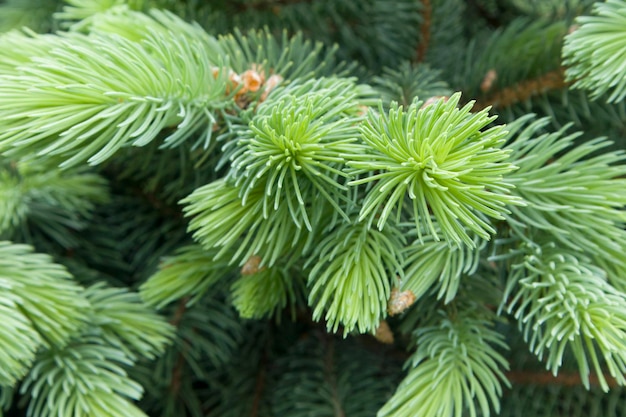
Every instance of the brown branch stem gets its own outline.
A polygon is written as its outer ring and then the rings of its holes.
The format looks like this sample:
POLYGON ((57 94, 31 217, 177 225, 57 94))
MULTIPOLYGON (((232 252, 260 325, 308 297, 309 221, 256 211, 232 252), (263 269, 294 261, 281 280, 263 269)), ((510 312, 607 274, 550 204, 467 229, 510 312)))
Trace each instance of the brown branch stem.
POLYGON ((566 88, 569 84, 565 79, 564 75, 565 69, 561 68, 547 73, 533 79, 523 81, 495 92, 483 99, 478 101, 474 107, 474 112, 490 106, 494 108, 506 108, 516 103, 524 101, 534 96, 553 90, 558 90, 566 88))
POLYGON ((339 395, 335 370, 334 367, 334 341, 332 335, 325 334, 326 353, 324 359, 325 371, 326 377, 329 382, 331 392, 333 409, 335 417, 345 417, 345 413, 342 407, 339 395))
POLYGON ((260 402, 265 389, 266 372, 267 356, 267 351, 265 351, 262 357, 259 372, 256 381, 254 391, 253 404, 252 406, 251 417, 258 417, 259 414, 260 402))
POLYGON ((294 4, 303 3, 309 3, 314 0, 265 0, 267 1, 250 2, 242 3, 237 5, 236 7, 239 12, 250 10, 250 9, 259 11, 260 10, 267 10, 271 9, 276 13, 278 12, 281 6, 286 6, 294 4))
MULTIPOLYGON (((171 393, 176 396, 180 390, 183 373, 183 368, 185 363, 184 350, 188 344, 185 341, 179 353, 173 370, 169 388, 171 393)), ((188 297, 185 297, 179 301, 179 303, 170 322, 173 326, 177 327, 181 321, 187 308, 188 297)))
MULTIPOLYGON (((505 374, 509 381, 514 384, 525 385, 538 385, 543 386, 554 385, 571 387, 572 386, 583 386, 583 381, 578 373, 568 373, 562 372, 555 376, 552 373, 544 371, 537 372, 529 371, 510 371, 505 374)), ((593 374, 589 376, 589 382, 590 386, 600 386, 599 378, 593 374)), ((608 375, 604 375, 605 378, 609 387, 615 387, 618 385, 616 380, 608 375)))
POLYGON ((430 31, 432 19, 432 6, 430 0, 421 0, 422 6, 422 16, 423 20, 422 24, 420 28, 421 38, 417 48, 417 52, 416 61, 421 63, 425 58, 426 53, 429 45, 431 31, 430 31))

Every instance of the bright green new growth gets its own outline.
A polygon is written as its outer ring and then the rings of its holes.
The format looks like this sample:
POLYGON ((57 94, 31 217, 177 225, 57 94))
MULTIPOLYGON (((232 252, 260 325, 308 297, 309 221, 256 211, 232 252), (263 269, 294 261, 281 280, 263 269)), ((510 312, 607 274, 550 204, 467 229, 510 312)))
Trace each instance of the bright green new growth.
POLYGON ((502 370, 508 368, 507 361, 495 348, 506 348, 502 335, 493 329, 489 314, 464 311, 457 314, 444 311, 440 311, 438 315, 441 320, 438 324, 424 326, 416 331, 417 341, 417 350, 412 359, 412 367, 392 398, 382 407, 377 416, 386 417, 440 416, 461 417, 467 409, 470 416, 484 415, 489 416, 491 406, 498 413, 503 381, 507 384, 502 370))
POLYGON ((159 354, 163 352, 171 340, 173 328, 166 324, 163 319, 144 304, 137 293, 130 292, 124 289, 107 287, 102 282, 88 288, 85 292, 85 296, 91 304, 93 311, 90 321, 92 328, 100 328, 93 333, 100 337, 111 346, 122 351, 130 358, 134 360, 139 356, 144 358, 153 359, 159 354))
POLYGON ((23 393, 28 392, 32 398, 28 407, 28 416, 45 417, 68 416, 83 417, 111 415, 129 417, 148 417, 131 401, 140 399, 143 389, 139 384, 129 379, 124 367, 133 363, 116 348, 111 346, 103 346, 99 339, 85 339, 68 346, 64 349, 47 351, 38 358, 37 364, 28 375, 21 389, 23 393))
POLYGON ((612 102, 620 102, 626 95, 626 21, 626 2, 622 0, 608 0, 595 3, 593 16, 581 16, 576 19, 577 26, 565 39, 563 50, 563 62, 567 67, 566 74, 568 81, 574 81, 573 87, 590 90, 592 98, 597 98, 610 91, 607 101, 612 102))
POLYGON ((205 250, 199 245, 189 245, 179 249, 175 255, 163 260, 158 271, 140 286, 140 295, 147 304, 160 309, 177 300, 185 298, 189 298, 186 304, 190 306, 204 296, 208 289, 220 279, 228 269, 227 263, 216 261, 216 251, 205 250))
MULTIPOLYGON (((293 221, 289 205, 283 204, 267 218, 264 215, 264 198, 263 189, 258 189, 249 195, 245 206, 239 194, 241 189, 227 183, 224 179, 220 179, 197 189, 192 194, 181 201, 185 206, 185 214, 193 217, 189 223, 189 231, 193 231, 193 237, 207 250, 216 249, 215 259, 220 259, 228 254, 231 262, 243 263, 252 256, 260 256, 263 260, 263 265, 271 266, 282 256, 308 239, 306 229, 298 227, 293 221), (235 251, 235 245, 239 245, 235 251)), ((325 212, 321 210, 315 213, 312 223, 317 224, 325 212)))
POLYGON ((246 203, 249 193, 260 187, 264 190, 263 210, 264 217, 268 217, 271 209, 278 210, 281 205, 287 205, 294 222, 300 228, 304 223, 308 230, 312 229, 310 220, 313 201, 321 196, 339 212, 345 216, 338 203, 346 199, 347 188, 344 184, 347 174, 343 171, 345 160, 360 150, 360 146, 356 144, 359 106, 357 86, 349 80, 335 79, 311 80, 301 85, 295 84, 275 92, 266 102, 260 104, 249 126, 250 130, 241 133, 230 156, 231 164, 228 178, 234 180, 235 185, 241 188, 242 202, 246 203), (305 196, 301 190, 310 191, 305 196))
POLYGON ((64 171, 41 169, 32 164, 20 163, 16 164, 6 163, 0 167, 0 236, 9 239, 31 235, 34 228, 44 232, 44 234, 65 247, 71 247, 74 242, 67 234, 67 228, 74 230, 82 229, 98 204, 102 204, 108 201, 107 183, 103 178, 82 168, 64 171))
MULTIPOLYGON (((36 56, 29 62, 1 75, 0 94, 5 99, 0 106, 1 125, 4 129, 0 134, 0 150, 14 158, 52 157, 65 168, 83 163, 98 164, 109 158, 119 149, 126 146, 143 146, 154 140, 164 129, 175 128, 163 141, 164 145, 171 146, 178 144, 195 133, 201 133, 197 143, 206 146, 210 139, 214 116, 210 111, 224 107, 226 102, 224 75, 215 77, 212 69, 221 62, 202 39, 195 40, 170 28, 169 32, 150 32, 142 42, 135 42, 114 34, 94 33, 88 36, 72 33, 57 37, 56 46, 36 56)), ((178 20, 178 25, 187 25, 178 20)), ((25 34, 25 42, 30 42, 25 34)))
POLYGON ((607 283, 604 272, 576 253, 567 251, 549 244, 542 247, 528 248, 528 254, 518 263, 513 266, 504 300, 511 299, 506 308, 517 319, 532 352, 541 358, 546 357, 546 367, 556 375, 563 362, 567 350, 571 350, 578 363, 581 379, 588 388, 590 368, 595 372, 603 390, 608 391, 609 387, 604 372, 604 368, 621 385, 626 384, 626 312, 624 308, 626 297, 607 283))
POLYGON ((610 266, 606 271, 612 280, 623 282, 623 273, 626 269, 626 262, 623 258, 623 249, 626 245, 626 215, 623 210, 625 204, 626 174, 625 156, 623 151, 599 153, 611 144, 601 138, 573 147, 577 133, 564 136, 566 127, 555 133, 537 134, 548 123, 547 119, 531 121, 532 115, 520 119, 509 126, 510 132, 509 137, 514 139, 506 146, 511 152, 511 160, 521 168, 507 178, 515 187, 511 193, 522 197, 528 204, 523 207, 511 207, 512 214, 506 218, 519 236, 527 235, 526 229, 530 227, 545 231, 560 245, 591 255, 602 267, 610 266))
MULTIPOLYGON (((554 114, 553 123, 572 120, 601 113, 591 102, 565 94, 557 106, 550 91, 524 98, 524 88, 561 74, 557 55, 568 21, 529 22, 516 18, 498 30, 460 25, 464 8, 493 1, 431 0, 419 11, 414 0, 322 0, 318 2, 215 2, 194 14, 200 2, 172 0, 69 0, 56 22, 69 31, 43 35, 24 28, 0 36, 0 238, 36 247, 0 242, 0 416, 27 404, 26 417, 180 417, 303 416, 390 417, 488 416, 499 412, 509 364, 500 351, 512 344, 511 364, 519 356, 541 359, 552 373, 566 372, 569 356, 588 388, 593 386, 592 371, 605 391, 613 382, 626 386, 626 264, 625 155, 606 139, 590 140, 561 128, 547 134, 548 119, 533 119, 525 105, 554 114), (420 31, 418 55, 414 61, 380 60, 376 69, 338 63, 334 51, 363 52, 367 62, 377 61, 376 48, 354 38, 353 49, 312 42, 323 11, 332 14, 331 29, 348 42, 355 32, 380 37, 388 52, 413 51, 420 31), (305 24, 305 32, 263 30, 226 15, 241 8, 251 20, 289 18, 289 29, 305 24), (139 12, 161 4, 202 22, 212 33, 167 11, 139 12), (505 314, 517 323, 528 346, 516 347, 505 314), (416 350, 399 387, 402 348, 416 350), (520 93, 525 104, 502 109, 504 93, 520 93), (423 21, 397 38, 394 24, 423 21), (359 15, 370 12, 372 29, 359 27, 359 15)), ((566 38, 565 53, 568 79, 597 96, 608 92, 607 116, 622 136, 625 94, 623 36, 626 17, 624 0, 608 0, 594 8, 596 16, 578 18, 579 28, 566 38)), ((527 4, 528 17, 541 9, 527 4)), ((16 2, 3 2, 1 12, 16 2)))
POLYGON ((319 243, 312 259, 313 267, 309 275, 309 285, 311 289, 308 303, 314 306, 313 319, 318 320, 324 317, 329 331, 336 332, 341 324, 345 335, 356 329, 362 333, 374 331, 386 314, 387 299, 389 299, 391 286, 395 284, 395 273, 402 273, 402 259, 396 248, 402 247, 405 240, 398 228, 391 224, 383 231, 370 229, 366 223, 348 224, 340 226, 319 243))
POLYGON ((8 280, 0 277, 0 288, 4 293, 0 301, 0 339, 3 348, 0 352, 0 386, 12 386, 25 376, 34 360, 37 349, 42 345, 42 338, 33 327, 28 317, 18 310, 19 297, 10 293, 11 286, 8 280))
POLYGON ((296 278, 292 277, 289 270, 281 266, 274 266, 270 268, 262 268, 258 271, 252 274, 242 275, 235 280, 231 286, 231 290, 233 297, 233 304, 239 313, 241 317, 258 319, 266 317, 271 317, 289 305, 294 306, 296 295, 293 282, 296 278))
MULTIPOLYGON (((474 238, 476 245, 472 246, 463 245, 463 246, 450 245, 428 234, 403 248, 404 262, 404 273, 405 277, 401 285, 401 290, 410 290, 417 299, 428 293, 436 282, 438 287, 437 298, 443 299, 444 303, 449 303, 455 298, 462 278, 472 275, 477 269, 481 254, 480 250, 485 244, 478 237, 474 238)), ((412 229, 409 235, 412 237, 417 233, 412 229)))
POLYGON ((422 107, 422 101, 414 101, 406 110, 393 104, 388 114, 372 112, 362 128, 362 138, 368 146, 363 154, 354 157, 347 164, 355 168, 354 175, 368 174, 363 178, 351 181, 351 186, 376 182, 365 198, 360 214, 360 220, 367 218, 381 230, 395 208, 399 219, 406 197, 410 199, 413 218, 420 238, 424 227, 435 239, 443 238, 450 243, 476 246, 466 228, 488 240, 495 230, 482 215, 501 220, 508 211, 507 205, 523 203, 520 199, 508 194, 512 185, 503 178, 516 168, 506 161, 508 152, 501 149, 506 132, 499 126, 482 131, 495 118, 488 116, 487 109, 471 114, 472 102, 459 109, 460 94, 455 94, 448 100, 440 100, 433 104, 422 107), (431 210, 441 230, 437 231, 430 216, 431 210))
POLYGON ((73 336, 87 325, 87 316, 91 311, 91 307, 88 301, 82 293, 83 289, 75 282, 64 267, 53 262, 48 255, 32 253, 31 248, 25 245, 18 245, 7 242, 0 242, 0 277, 8 288, 9 299, 19 304, 21 313, 28 319, 30 327, 40 335, 43 347, 64 347, 73 336))

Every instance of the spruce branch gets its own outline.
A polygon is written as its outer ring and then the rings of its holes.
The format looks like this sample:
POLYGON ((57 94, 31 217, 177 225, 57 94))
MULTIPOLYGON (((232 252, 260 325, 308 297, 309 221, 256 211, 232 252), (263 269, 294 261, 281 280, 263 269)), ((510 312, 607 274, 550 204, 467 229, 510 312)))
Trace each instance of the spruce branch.
MULTIPOLYGON (((450 245, 445 242, 436 240, 433 236, 427 234, 420 239, 413 241, 403 249, 404 259, 404 270, 405 278, 401 284, 401 289, 411 291, 415 297, 419 298, 432 290, 437 292, 437 298, 442 299, 445 304, 453 300, 457 293, 462 278, 473 274, 477 270, 480 259, 481 251, 487 243, 476 236, 474 237, 475 247, 450 245)), ((411 230, 409 236, 414 238, 416 234, 415 230, 411 230)))
POLYGON ((64 0, 68 5, 64 6, 60 12, 54 14, 54 18, 62 22, 63 26, 70 26, 75 30, 87 28, 93 21, 97 21, 106 13, 116 14, 128 10, 140 10, 146 2, 145 0, 64 0))
POLYGON ((62 172, 43 169, 32 164, 7 162, 0 169, 0 205, 4 208, 0 212, 0 234, 14 240, 31 241, 33 236, 44 235, 67 249, 75 245, 75 238, 67 232, 75 232, 85 228, 96 207, 107 202, 109 198, 106 179, 84 169, 75 169, 62 172))
POLYGON ((353 175, 367 175, 348 184, 357 185, 377 181, 365 198, 359 218, 376 224, 382 230, 395 207, 398 216, 406 198, 408 199, 419 238, 424 229, 436 239, 444 238, 449 243, 476 246, 466 229, 471 230, 483 239, 487 239, 496 231, 482 216, 502 219, 508 205, 523 204, 521 199, 510 195, 508 190, 513 186, 503 177, 516 168, 506 161, 508 152, 501 148, 506 134, 501 125, 480 131, 495 119, 484 110, 474 114, 470 113, 473 102, 460 109, 456 108, 461 94, 455 94, 448 101, 442 100, 421 108, 422 102, 414 101, 406 110, 393 104, 388 113, 372 113, 362 128, 362 138, 368 146, 362 154, 347 163, 354 169, 353 175), (431 211, 438 223, 441 231, 436 230, 430 216, 431 211))
POLYGON ((111 288, 102 283, 98 283, 86 289, 85 296, 94 308, 90 322, 93 327, 100 328, 93 333, 102 338, 111 346, 121 350, 130 358, 134 360, 139 356, 153 360, 157 355, 162 354, 167 344, 171 341, 173 330, 163 319, 142 303, 141 299, 138 294, 119 288, 111 288))
POLYGON ((373 77, 370 82, 380 95, 385 107, 387 107, 394 101, 406 108, 418 97, 422 99, 429 99, 435 97, 449 97, 453 92, 447 83, 441 80, 441 71, 435 69, 426 64, 413 64, 406 61, 395 68, 384 67, 380 75, 373 77))
POLYGON ((294 273, 298 273, 300 271, 290 271, 288 265, 275 265, 269 268, 261 268, 255 272, 239 276, 232 284, 231 291, 233 298, 233 304, 242 318, 252 318, 257 319, 274 316, 287 306, 291 305, 292 317, 295 313, 296 294, 302 293, 303 284, 294 273))
POLYGON ((233 71, 240 74, 255 67, 266 80, 274 74, 288 80, 298 80, 302 81, 313 78, 332 75, 337 77, 346 75, 353 66, 341 61, 336 57, 337 47, 329 47, 319 42, 313 42, 305 38, 303 34, 299 31, 290 36, 286 30, 279 31, 280 36, 275 36, 265 28, 264 30, 251 30, 244 32, 237 29, 231 34, 223 35, 218 38, 219 44, 225 56, 229 57, 228 64, 233 71))
POLYGON ((140 287, 140 295, 146 303, 159 309, 177 300, 187 299, 184 305, 191 306, 204 296, 207 291, 220 280, 228 276, 230 268, 227 263, 216 258, 216 251, 206 250, 199 245, 189 245, 178 249, 174 255, 167 258, 162 261, 157 272, 147 279, 140 287))
POLYGON ((504 297, 506 312, 513 313, 530 346, 530 350, 541 359, 546 358, 546 367, 556 375, 563 362, 563 357, 567 349, 571 350, 577 362, 582 382, 588 389, 590 371, 594 371, 603 390, 608 391, 609 384, 604 376, 604 366, 619 385, 626 384, 624 376, 626 369, 626 336, 624 327, 626 322, 623 306, 626 301, 626 296, 606 283, 604 272, 578 254, 549 244, 533 248, 528 248, 528 253, 520 262, 513 265, 504 297))
POLYGON ((479 414, 489 417, 491 407, 498 413, 502 394, 502 383, 509 385, 503 372, 509 366, 504 358, 495 348, 506 348, 502 335, 492 328, 492 322, 482 313, 465 308, 452 315, 440 310, 438 323, 423 326, 416 330, 417 342, 417 350, 411 361, 412 367, 405 379, 401 382, 392 398, 379 410, 378 416, 408 417, 417 415, 431 417, 460 417, 466 411, 473 417, 479 414))
MULTIPOLYGON (((277 210, 265 215, 263 189, 258 188, 248 196, 245 205, 239 195, 241 190, 221 179, 199 188, 183 200, 185 216, 194 216, 189 223, 189 231, 193 231, 193 237, 207 250, 218 249, 216 257, 220 258, 228 254, 231 263, 239 261, 241 265, 252 256, 260 256, 266 266, 273 266, 281 256, 286 256, 291 251, 302 253, 310 244, 313 234, 308 234, 305 228, 297 226, 290 213, 296 209, 285 204, 280 205, 277 210), (239 247, 234 250, 236 243, 239 247)), ((327 211, 323 209, 314 213, 310 223, 320 225, 327 211)))
POLYGON ((0 6, 0 33, 9 31, 14 29, 29 28, 32 30, 40 32, 46 32, 54 27, 51 16, 60 6, 60 0, 4 0, 0 6))
POLYGON ((0 242, 0 277, 10 285, 10 290, 19 306, 19 314, 15 317, 19 320, 20 313, 28 319, 32 328, 38 332, 44 345, 48 347, 63 347, 87 325, 87 316, 90 311, 91 307, 83 293, 83 289, 73 281, 72 277, 65 268, 58 264, 53 263, 48 255, 33 253, 31 247, 24 245, 12 244, 8 242, 0 242))
POLYGON ((286 355, 276 361, 275 366, 277 379, 274 385, 271 398, 273 415, 300 417, 308 415, 340 417, 371 417, 390 394, 400 366, 391 366, 390 362, 369 351, 353 339, 341 340, 334 336, 314 331, 308 338, 299 340, 289 350, 286 355))
MULTIPOLYGON (((201 40, 192 41, 185 35, 176 34, 174 26, 166 36, 155 31, 140 44, 119 36, 99 33, 88 36, 73 33, 58 37, 57 47, 51 50, 44 56, 36 57, 12 73, 1 76, 0 94, 12 100, 4 101, 0 108, 4 128, 0 136, 0 150, 16 158, 55 157, 66 168, 87 161, 92 164, 98 164, 109 158, 119 149, 126 146, 144 146, 156 138, 162 130, 171 127, 176 129, 164 139, 165 146, 173 146, 199 132, 198 144, 206 146, 210 140, 214 117, 211 111, 228 106, 229 101, 225 92, 226 84, 223 76, 213 77, 213 69, 221 58, 201 40)), ((178 21, 183 33, 186 23, 178 21)))
POLYGON ((0 74, 11 74, 18 66, 30 62, 33 57, 38 56, 44 56, 54 47, 58 40, 57 36, 53 35, 37 35, 32 30, 26 29, 20 29, 0 34, 0 45, 3 45, 0 49, 0 74))
POLYGON ((15 386, 18 381, 25 376, 33 362, 38 349, 43 343, 41 337, 33 327, 27 316, 21 312, 17 304, 20 300, 10 292, 11 286, 9 280, 0 277, 0 288, 4 289, 0 300, 0 344, 1 348, 0 353, 0 386, 5 387, 15 386))
POLYGON ((564 88, 560 71, 561 63, 559 58, 564 36, 567 30, 563 22, 550 22, 543 20, 532 21, 524 18, 518 18, 505 27, 496 31, 481 44, 471 43, 466 50, 465 62, 457 73, 457 83, 467 95, 483 99, 479 100, 480 108, 491 105, 491 100, 501 100, 507 103, 513 103, 551 88, 564 88), (509 59, 510 54, 514 54, 518 58, 514 60, 509 59))
POLYGON ((146 417, 146 414, 130 401, 140 399, 143 390, 140 385, 128 378, 127 374, 123 367, 131 365, 132 361, 117 349, 102 344, 100 339, 87 337, 67 345, 62 349, 55 349, 41 353, 21 388, 21 393, 28 393, 30 399, 26 415, 33 417, 79 416, 102 417, 146 417))
POLYGON ((590 91, 592 97, 596 99, 605 93, 610 92, 607 102, 620 102, 626 95, 626 72, 624 68, 624 61, 626 57, 626 0, 609 0, 605 2, 597 2, 593 9, 593 16, 581 16, 576 19, 578 27, 571 33, 566 36, 562 54, 563 58, 563 64, 567 67, 566 74, 566 79, 573 82, 573 88, 581 88, 590 91))
MULTIPOLYGON (((512 214, 506 218, 513 225, 526 225, 547 232, 559 244, 579 252, 587 253, 606 264, 614 264, 618 270, 624 270, 625 264, 621 257, 622 249, 626 244, 626 234, 623 229, 626 219, 623 208, 626 203, 625 157, 622 151, 607 152, 609 143, 601 138, 588 141, 574 148, 574 141, 579 133, 566 135, 567 126, 557 132, 538 134, 549 123, 548 119, 533 120, 532 116, 526 116, 509 125, 511 142, 506 146, 511 152, 512 161, 521 168, 507 178, 516 187, 512 192, 527 201, 527 207, 511 207, 512 214)), ((611 276, 612 279, 620 280, 619 276, 611 276)), ((525 236, 526 232, 520 230, 521 236, 525 236)))
POLYGON ((243 203, 248 199, 248 195, 259 187, 264 188, 263 206, 265 217, 269 216, 270 209, 277 210, 280 205, 287 205, 295 224, 299 227, 303 224, 312 231, 309 210, 313 209, 311 203, 318 198, 323 198, 347 219, 339 203, 348 200, 345 179, 350 176, 343 171, 345 161, 362 151, 357 141, 360 106, 358 86, 350 80, 336 78, 315 80, 278 89, 257 110, 249 125, 249 130, 241 132, 237 141, 229 143, 226 148, 235 148, 226 152, 231 162, 228 178, 240 189, 243 203), (303 196, 302 189, 307 186, 315 194, 303 196))
POLYGON ((401 250, 405 241, 400 229, 391 224, 383 231, 370 229, 366 223, 342 224, 318 244, 314 254, 309 262, 313 265, 309 275, 309 304, 314 306, 313 319, 318 320, 324 316, 328 331, 336 332, 341 324, 345 335, 355 329, 362 333, 375 331, 381 321, 386 315, 386 305, 391 293, 392 277, 402 272, 401 250))

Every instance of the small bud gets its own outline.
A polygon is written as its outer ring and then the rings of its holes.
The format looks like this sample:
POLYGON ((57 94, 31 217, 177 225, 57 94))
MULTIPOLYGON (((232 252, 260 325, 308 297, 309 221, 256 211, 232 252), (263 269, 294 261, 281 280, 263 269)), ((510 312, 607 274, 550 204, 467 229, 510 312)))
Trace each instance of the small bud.
POLYGON ((423 109, 428 106, 436 103, 443 99, 444 103, 448 101, 450 97, 446 96, 432 96, 425 101, 419 109, 423 109))
POLYGON ((241 84, 242 81, 240 75, 238 74, 234 71, 230 69, 229 68, 228 74, 228 78, 234 87, 236 87, 241 84))
POLYGON ((264 81, 264 74, 260 73, 253 69, 247 70, 241 74, 241 79, 243 83, 243 88, 239 91, 243 93, 248 92, 255 92, 259 90, 264 81))
POLYGON ((403 312, 411 306, 416 300, 416 298, 412 291, 408 290, 400 292, 398 288, 393 288, 391 292, 387 310, 389 315, 391 316, 399 314, 403 312))
POLYGON ((492 87, 494 83, 497 79, 497 73, 494 69, 490 69, 485 75, 480 87, 481 91, 485 93, 489 91, 492 87))
POLYGON ((388 324, 385 320, 382 320, 376 330, 374 337, 382 343, 387 344, 392 344, 394 341, 394 337, 392 332, 388 324))
POLYGON ((259 269, 259 266, 262 260, 260 256, 252 255, 246 262, 243 266, 240 273, 244 276, 252 275, 265 269, 265 267, 259 269))
POLYGON ((265 101, 270 92, 276 88, 283 80, 283 79, 284 78, 279 75, 275 74, 269 77, 265 83, 263 92, 260 98, 261 102, 265 101))
POLYGON ((362 105, 358 105, 358 116, 366 116, 369 112, 370 108, 368 106, 362 105))

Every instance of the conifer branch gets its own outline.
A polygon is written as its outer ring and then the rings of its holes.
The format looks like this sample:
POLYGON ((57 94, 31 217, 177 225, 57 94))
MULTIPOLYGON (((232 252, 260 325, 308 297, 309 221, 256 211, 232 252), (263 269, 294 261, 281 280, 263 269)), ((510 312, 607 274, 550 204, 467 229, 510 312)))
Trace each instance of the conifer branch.
MULTIPOLYGON (((626 385, 626 257, 626 153, 609 151, 610 141, 559 132, 545 133, 549 120, 526 115, 496 127, 489 106, 513 116, 524 109, 515 105, 570 86, 608 97, 607 116, 594 126, 601 133, 605 119, 619 124, 625 113, 626 0, 607 0, 594 6, 595 16, 581 17, 561 48, 569 16, 592 0, 567 2, 568 11, 547 22, 530 22, 521 15, 559 1, 510 8, 492 0, 251 0, 202 2, 179 0, 64 0, 68 6, 54 18, 69 31, 41 34, 23 30, 0 35, 0 232, 51 253, 70 255, 74 274, 28 247, 0 241, 0 408, 10 414, 27 401, 30 417, 127 417, 276 416, 393 417, 488 417, 500 411, 510 379, 525 391, 554 385, 560 398, 564 387, 626 385), (552 372, 510 371, 504 354, 509 327, 500 326, 501 314, 511 314, 530 349, 552 372), (98 283, 84 289, 71 279, 84 271, 139 288, 139 293, 98 283), (282 323, 276 333, 243 318, 283 318, 287 305, 302 323, 282 323), (392 346, 367 346, 373 333, 382 323, 397 335, 392 346), (399 368, 388 370, 388 357, 405 358, 407 345, 416 348, 402 383, 399 368), (164 5, 222 35, 215 36, 167 11, 138 12, 164 5), (473 108, 450 90, 446 81, 482 99, 473 108), (109 162, 97 175, 72 168, 109 162), (557 373, 573 358, 581 373, 557 373), (154 365, 136 361, 162 355, 154 365), (107 183, 117 192, 109 205, 107 183), (167 319, 156 315, 150 307, 167 311, 167 319), (340 64, 338 58, 357 61, 354 66, 340 64), (480 23, 461 20, 465 11, 480 23), (198 243, 189 244, 185 228, 198 243), (173 337, 176 346, 163 352, 173 337)), ((558 105, 547 95, 556 116, 601 113, 578 95, 570 94, 558 105)), ((0 5, 0 28, 7 20, 2 11, 27 10, 16 0, 0 5)), ((54 3, 62 0, 27 0, 23 4, 54 3)))
POLYGON ((579 16, 576 20, 578 27, 566 36, 563 51, 563 62, 568 68, 566 72, 566 80, 574 82, 573 88, 583 88, 591 92, 591 97, 595 99, 606 93, 610 92, 606 101, 616 103, 626 98, 626 77, 624 69, 624 58, 626 54, 626 3, 622 0, 608 0, 595 3, 593 10, 593 16, 579 16))

